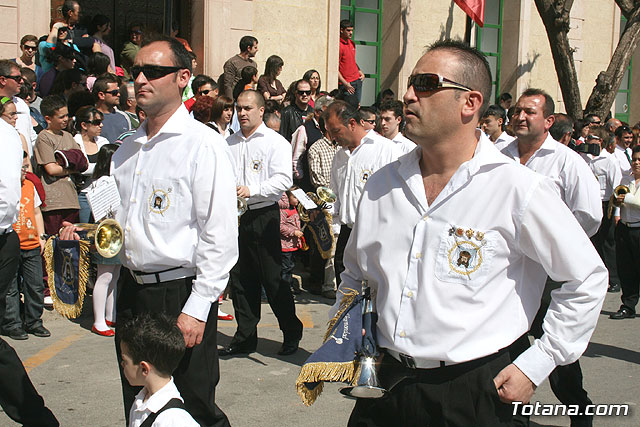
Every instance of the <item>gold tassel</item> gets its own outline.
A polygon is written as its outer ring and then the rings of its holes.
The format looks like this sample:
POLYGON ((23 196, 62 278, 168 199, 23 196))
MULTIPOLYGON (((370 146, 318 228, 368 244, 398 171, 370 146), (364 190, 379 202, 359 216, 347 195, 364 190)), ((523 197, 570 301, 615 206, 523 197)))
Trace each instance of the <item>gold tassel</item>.
POLYGON ((55 290, 55 274, 53 262, 53 236, 47 240, 43 254, 45 260, 48 279, 48 285, 54 308, 57 312, 70 319, 76 318, 81 314, 84 300, 86 293, 86 286, 89 275, 89 265, 90 245, 88 241, 80 240, 79 271, 79 278, 78 301, 74 304, 66 304, 59 299, 55 290))
MULTIPOLYGON (((330 259, 335 248, 336 242, 335 236, 332 234, 331 238, 332 244, 331 248, 328 250, 322 250, 319 244, 318 245, 319 240, 313 227, 309 227, 311 231, 317 247, 323 259, 330 259)), ((331 228, 332 220, 332 215, 325 210, 323 210, 329 228, 331 228)))
POLYGON ((309 406, 314 403, 323 390, 323 381, 342 382, 353 383, 356 370, 356 361, 349 362, 318 362, 303 365, 296 381, 296 390, 305 405, 309 406), (309 389, 304 383, 319 383, 315 388, 309 389))
POLYGON ((328 323, 328 328, 323 339, 324 344, 330 336, 331 332, 342 315, 348 308, 359 294, 359 291, 355 290, 351 288, 347 288, 338 290, 344 295, 341 300, 339 309, 335 315, 328 323))

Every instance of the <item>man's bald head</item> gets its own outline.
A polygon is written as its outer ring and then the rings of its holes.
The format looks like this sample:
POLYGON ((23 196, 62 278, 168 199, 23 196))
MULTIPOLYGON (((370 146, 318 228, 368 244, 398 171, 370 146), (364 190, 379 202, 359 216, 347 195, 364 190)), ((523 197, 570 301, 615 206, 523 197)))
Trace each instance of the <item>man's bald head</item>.
POLYGON ((254 102, 258 108, 265 107, 265 100, 262 94, 261 94, 255 90, 245 90, 238 95, 238 102, 241 98, 250 102, 254 102))
POLYGON ((611 132, 615 132, 617 128, 621 126, 622 125, 621 121, 615 118, 611 118, 606 122, 605 127, 607 131, 611 132))

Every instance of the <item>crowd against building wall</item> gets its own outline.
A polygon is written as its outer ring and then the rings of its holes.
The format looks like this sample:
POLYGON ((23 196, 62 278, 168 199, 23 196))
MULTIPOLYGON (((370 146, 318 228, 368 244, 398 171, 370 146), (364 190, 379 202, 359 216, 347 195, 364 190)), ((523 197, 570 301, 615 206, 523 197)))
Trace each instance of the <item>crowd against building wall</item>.
MULTIPOLYGON (((259 52, 259 40, 249 35, 239 40, 239 53, 226 61, 221 76, 193 75, 181 98, 190 115, 226 138, 235 159, 251 163, 236 166, 238 198, 250 202, 246 216, 258 215, 277 201, 280 233, 264 232, 271 241, 259 241, 240 223, 240 260, 231 273, 229 288, 238 318, 238 330, 230 346, 219 352, 228 356, 254 351, 258 341, 255 328, 260 316, 259 297, 269 302, 279 319, 284 335, 283 356, 296 352, 303 328, 295 313, 294 295, 306 291, 333 302, 343 269, 343 253, 355 221, 358 203, 366 181, 377 170, 416 148, 414 143, 403 135, 405 109, 400 95, 387 88, 379 92, 375 106, 360 106, 363 76, 356 62, 352 23, 342 20, 340 27, 339 89, 323 91, 321 74, 312 68, 297 80, 283 84, 278 78, 286 64, 277 54, 268 56, 263 74, 253 59, 259 52), (326 186, 336 194, 338 200, 328 208, 335 243, 328 257, 319 249, 312 231, 300 219, 295 188, 314 193, 326 186), (236 154, 250 138, 265 138, 265 152, 255 156, 236 154), (260 186, 267 182, 283 186, 276 197, 260 186), (262 123, 249 138, 240 131, 256 121, 262 123), (274 159, 287 140, 285 161, 274 159), (262 178, 239 177, 249 169, 262 178), (280 251, 275 263, 269 252, 280 251)), ((136 102, 136 82, 142 75, 148 81, 178 70, 174 67, 135 64, 135 58, 147 35, 142 24, 130 24, 127 43, 115 49, 104 41, 111 31, 111 22, 105 15, 92 16, 90 28, 79 27, 79 4, 68 0, 62 7, 63 21, 53 23, 48 35, 25 35, 20 41, 21 56, 0 61, 0 98, 2 119, 18 130, 24 153, 22 197, 28 200, 13 227, 20 238, 21 268, 9 287, 1 332, 15 340, 27 339, 29 333, 44 337, 51 335, 41 321, 43 307, 52 303, 43 280, 41 254, 46 235, 56 235, 65 222, 94 222, 85 193, 96 179, 108 174, 112 155, 127 138, 132 142, 146 115, 136 102), (89 166, 79 172, 73 168, 83 161, 58 155, 73 149, 80 150, 89 166), (24 318, 20 314, 20 292, 23 296, 24 318)), ((564 185, 565 202, 584 228, 609 270, 609 292, 622 292, 622 306, 612 319, 634 318, 640 275, 635 259, 640 253, 636 228, 640 227, 635 184, 640 177, 640 123, 631 126, 614 118, 590 115, 578 120, 554 111, 552 99, 542 91, 530 90, 514 101, 508 93, 501 94, 497 105, 489 105, 477 126, 502 152, 528 166, 544 157, 540 152, 527 156, 519 142, 550 132, 541 149, 560 152, 569 159, 571 173, 559 166, 549 174, 564 185), (591 214, 568 196, 584 179, 599 187, 597 214, 591 214), (613 192, 622 182, 630 194, 613 192), (587 168, 590 176, 580 174, 587 168)), ((115 335, 116 291, 121 262, 93 255, 93 332, 108 337, 115 335)), ((425 74, 411 77, 410 86, 432 90, 459 84, 425 74)), ((198 58, 175 28, 171 35, 186 48, 194 69, 198 58)), ((152 209, 163 211, 166 200, 157 196, 152 209)), ((233 320, 233 315, 218 311, 218 319, 233 320)))

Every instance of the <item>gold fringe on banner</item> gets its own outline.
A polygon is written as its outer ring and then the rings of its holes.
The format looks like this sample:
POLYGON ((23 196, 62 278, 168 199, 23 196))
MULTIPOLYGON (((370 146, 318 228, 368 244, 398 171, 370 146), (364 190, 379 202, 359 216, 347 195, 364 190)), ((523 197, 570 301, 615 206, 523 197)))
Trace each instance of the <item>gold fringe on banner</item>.
MULTIPOLYGON (((331 237, 332 245, 329 250, 323 250, 320 246, 318 237, 313 227, 309 226, 309 228, 311 231, 317 247, 323 259, 327 259, 331 258, 333 252, 334 253, 336 242, 335 236, 332 234, 331 237)), ((327 223, 329 227, 330 233, 332 233, 331 228, 332 222, 332 215, 325 210, 321 210, 326 219, 327 223)))
POLYGON ((355 377, 357 361, 349 362, 321 362, 306 364, 301 368, 301 371, 296 381, 296 390, 303 402, 307 406, 311 406, 323 390, 323 381, 340 382, 346 382, 353 383, 355 377), (312 390, 307 387, 306 383, 318 383, 312 390))
POLYGON ((330 336, 333 329, 340 318, 345 311, 350 307, 354 300, 361 292, 351 288, 346 288, 344 289, 339 289, 338 292, 342 292, 343 296, 341 300, 339 309, 335 315, 328 323, 328 327, 323 339, 324 344, 330 336))
POLYGON ((80 250, 79 260, 78 297, 76 304, 67 304, 61 301, 58 297, 55 288, 55 269, 53 259, 53 241, 56 237, 52 236, 47 240, 43 254, 46 264, 46 269, 48 277, 48 285, 53 302, 54 309, 59 313, 70 319, 76 318, 81 314, 86 291, 86 286, 89 276, 89 269, 90 243, 87 241, 79 240, 80 250))

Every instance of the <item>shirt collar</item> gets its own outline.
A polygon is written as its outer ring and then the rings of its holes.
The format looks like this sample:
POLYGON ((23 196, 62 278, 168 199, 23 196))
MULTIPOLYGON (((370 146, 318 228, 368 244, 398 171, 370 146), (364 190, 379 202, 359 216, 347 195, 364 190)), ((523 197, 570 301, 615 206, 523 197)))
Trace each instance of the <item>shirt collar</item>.
POLYGON ((136 396, 137 410, 140 411, 148 410, 152 412, 156 412, 166 405, 169 400, 173 398, 181 398, 172 377, 169 382, 145 401, 144 400, 148 392, 146 388, 143 388, 136 396))
POLYGON ((246 141, 255 137, 261 136, 265 136, 269 129, 263 121, 259 126, 252 134, 247 137, 244 136, 241 129, 237 132, 238 136, 242 139, 240 140, 246 141))
MULTIPOLYGON (((552 137, 550 133, 547 133, 547 136, 543 142, 543 143, 535 152, 531 157, 532 158, 549 153, 554 153, 558 147, 559 142, 558 142, 552 137)), ((509 154, 508 155, 514 159, 520 159, 520 153, 518 149, 519 140, 520 139, 516 138, 505 147, 505 151, 509 154)))
POLYGON ((133 140, 138 143, 145 144, 161 136, 177 135, 184 132, 185 124, 188 120, 193 120, 190 116, 188 111, 182 102, 178 108, 161 128, 156 135, 149 139, 146 131, 147 121, 143 122, 139 127, 133 140))

